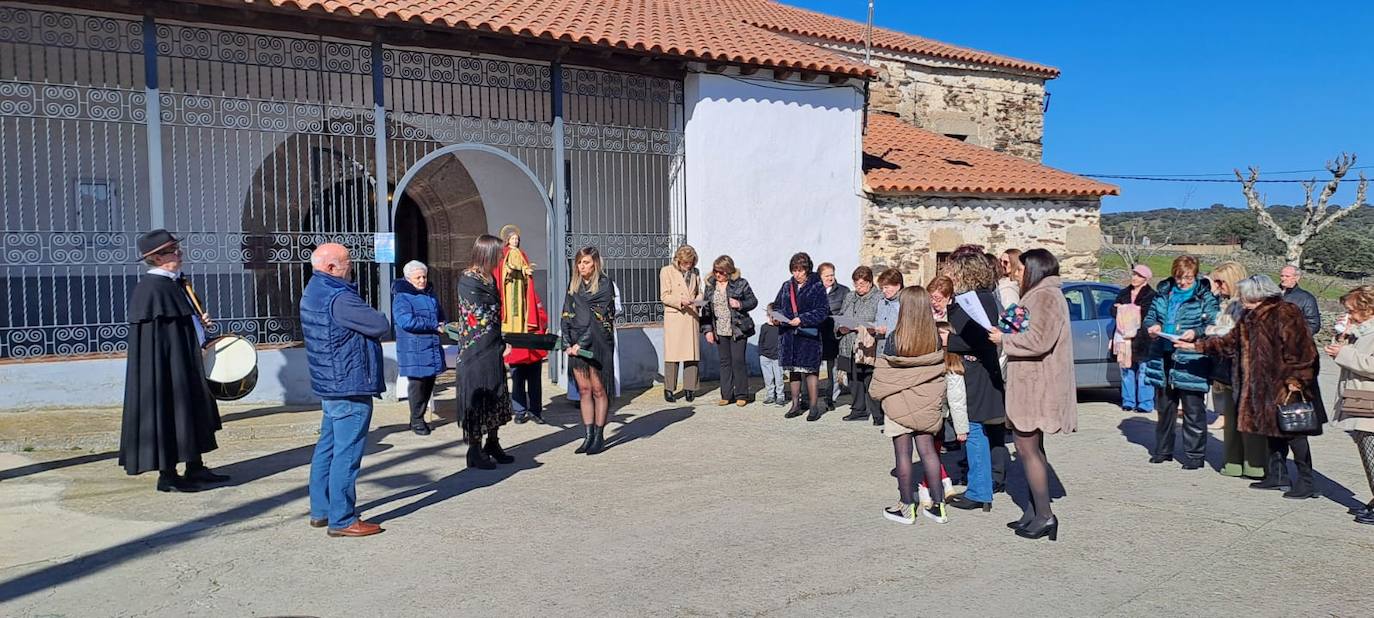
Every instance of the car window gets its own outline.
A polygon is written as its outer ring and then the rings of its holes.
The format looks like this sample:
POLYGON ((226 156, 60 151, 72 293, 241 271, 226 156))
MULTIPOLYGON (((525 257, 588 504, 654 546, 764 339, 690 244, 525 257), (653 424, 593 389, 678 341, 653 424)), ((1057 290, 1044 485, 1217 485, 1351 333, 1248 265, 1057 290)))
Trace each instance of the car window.
POLYGON ((1091 310, 1091 300, 1086 289, 1081 287, 1067 288, 1063 292, 1068 305, 1069 315, 1071 321, 1080 321, 1092 319, 1091 310))
POLYGON ((1118 290, 1102 287, 1092 287, 1091 294, 1093 298, 1093 306, 1095 306, 1097 311, 1097 319, 1109 319, 1111 316, 1111 310, 1116 301, 1118 290))

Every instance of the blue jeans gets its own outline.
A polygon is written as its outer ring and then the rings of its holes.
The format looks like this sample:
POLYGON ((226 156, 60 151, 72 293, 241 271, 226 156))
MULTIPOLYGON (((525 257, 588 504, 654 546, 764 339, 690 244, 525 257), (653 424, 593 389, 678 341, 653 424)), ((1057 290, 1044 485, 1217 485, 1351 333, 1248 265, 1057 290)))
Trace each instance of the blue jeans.
POLYGON ((373 410, 373 402, 370 396, 354 397, 322 400, 323 412, 320 433, 311 463, 309 488, 311 519, 328 519, 328 526, 333 529, 345 528, 357 521, 355 485, 373 410))
POLYGON ((779 360, 760 356, 760 362, 764 385, 765 398, 771 398, 779 402, 785 399, 783 390, 784 386, 783 377, 783 372, 779 360))
POLYGON ((966 498, 981 502, 993 502, 993 492, 992 469, 989 441, 980 422, 970 422, 968 435, 964 446, 969 467, 966 489, 964 493, 966 498))
POLYGON ((1122 409, 1127 410, 1139 410, 1143 412, 1152 412, 1155 408, 1155 388, 1146 384, 1142 363, 1136 363, 1132 367, 1121 370, 1121 381, 1122 409))

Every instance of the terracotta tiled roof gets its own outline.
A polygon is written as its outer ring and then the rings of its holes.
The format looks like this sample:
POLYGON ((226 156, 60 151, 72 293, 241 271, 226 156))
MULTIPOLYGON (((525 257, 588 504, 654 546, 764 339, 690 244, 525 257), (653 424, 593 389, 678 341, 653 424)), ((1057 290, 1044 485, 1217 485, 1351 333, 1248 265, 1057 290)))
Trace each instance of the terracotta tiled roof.
MULTIPOLYGON (((852 44, 864 44, 866 25, 858 22, 790 6, 769 0, 714 0, 721 3, 730 14, 746 19, 750 24, 773 31, 852 44)), ((952 45, 900 32, 874 27, 872 43, 875 47, 912 54, 1020 70, 1051 78, 1060 75, 1057 68, 972 49, 952 45)))
POLYGON ((1097 197, 1120 194, 1117 187, 1078 176, 1036 163, 926 131, 887 114, 870 114, 864 142, 865 164, 865 188, 872 193, 900 193, 980 194, 1019 197, 1097 197))
MULTIPOLYGON (((660 54, 693 60, 722 62, 854 76, 872 76, 874 72, 859 61, 749 25, 742 17, 723 14, 719 0, 256 0, 273 6, 325 13, 355 19, 369 19, 442 26, 660 54)), ((207 0, 223 4, 243 5, 255 0, 207 0)))

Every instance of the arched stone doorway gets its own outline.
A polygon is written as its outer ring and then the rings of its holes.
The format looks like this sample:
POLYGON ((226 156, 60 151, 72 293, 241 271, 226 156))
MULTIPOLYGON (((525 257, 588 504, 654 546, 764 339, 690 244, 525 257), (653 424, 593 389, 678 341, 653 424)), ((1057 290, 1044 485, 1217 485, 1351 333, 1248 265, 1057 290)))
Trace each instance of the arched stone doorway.
POLYGON ((457 144, 435 150, 415 163, 394 186, 393 229, 396 235, 396 277, 407 260, 418 259, 429 265, 431 282, 447 315, 455 316, 457 275, 467 266, 473 242, 481 233, 497 234, 506 224, 514 224, 522 230, 522 247, 535 265, 535 286, 542 298, 548 299, 549 267, 557 257, 553 252, 562 249, 561 243, 551 242, 552 210, 547 191, 527 165, 505 151, 479 144, 457 144))

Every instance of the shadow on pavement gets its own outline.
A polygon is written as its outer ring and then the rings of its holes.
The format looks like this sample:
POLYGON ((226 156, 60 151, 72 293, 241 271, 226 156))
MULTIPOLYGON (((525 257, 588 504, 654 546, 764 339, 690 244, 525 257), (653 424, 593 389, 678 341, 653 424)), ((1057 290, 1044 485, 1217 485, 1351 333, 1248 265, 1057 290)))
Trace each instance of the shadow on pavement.
MULTIPOLYGON (((0 602, 6 602, 89 576, 133 559, 191 541, 219 526, 241 522, 253 518, 281 505, 308 496, 308 487, 303 484, 223 511, 194 519, 165 530, 150 534, 76 558, 71 561, 45 567, 0 583, 0 602)), ((241 485, 250 481, 266 478, 309 463, 315 446, 311 444, 215 468, 231 476, 230 485, 241 485)), ((374 464, 365 464, 365 472, 372 474, 438 453, 452 446, 452 441, 444 441, 374 464)), ((379 442, 391 434, 406 431, 409 427, 399 424, 378 428, 369 433, 367 454, 374 455, 394 447, 379 442)), ((301 517, 303 527, 305 515, 301 517)))
MULTIPOLYGON (((1153 414, 1134 416, 1124 419, 1117 425, 1122 434, 1129 442, 1141 446, 1145 451, 1140 463, 1145 464, 1148 457, 1153 451, 1155 444, 1155 434, 1156 416, 1153 414)), ((1315 488, 1323 497, 1344 507, 1358 507, 1363 506, 1350 489, 1333 480, 1314 468, 1319 464, 1318 453, 1313 453, 1315 488)), ((1209 429, 1205 458, 1208 467, 1219 473, 1224 465, 1224 443, 1213 435, 1209 429)), ((1295 471, 1291 461, 1285 461, 1287 473, 1291 479, 1295 471)), ((1181 430, 1175 434, 1181 436, 1181 430)), ((1175 446, 1176 454, 1179 447, 1175 446)))
MULTIPOLYGON (((499 465, 495 470, 486 470, 465 468, 436 481, 417 487, 413 487, 357 507, 360 512, 374 510, 393 502, 423 495, 423 498, 380 514, 368 516, 367 520, 378 524, 403 517, 477 489, 492 486, 521 472, 543 466, 536 458, 555 449, 565 447, 582 437, 581 425, 573 424, 547 435, 510 447, 506 451, 517 460, 513 464, 499 465)), ((607 444, 607 449, 656 434, 671 425, 692 416, 693 410, 689 408, 678 408, 650 413, 625 421, 623 414, 616 419, 622 424, 607 444)), ((396 486, 404 486, 401 476, 378 481, 396 486)))
POLYGON ((59 469, 102 461, 115 459, 119 456, 117 450, 108 452, 88 454, 64 459, 35 463, 0 471, 0 481, 9 480, 59 469))

